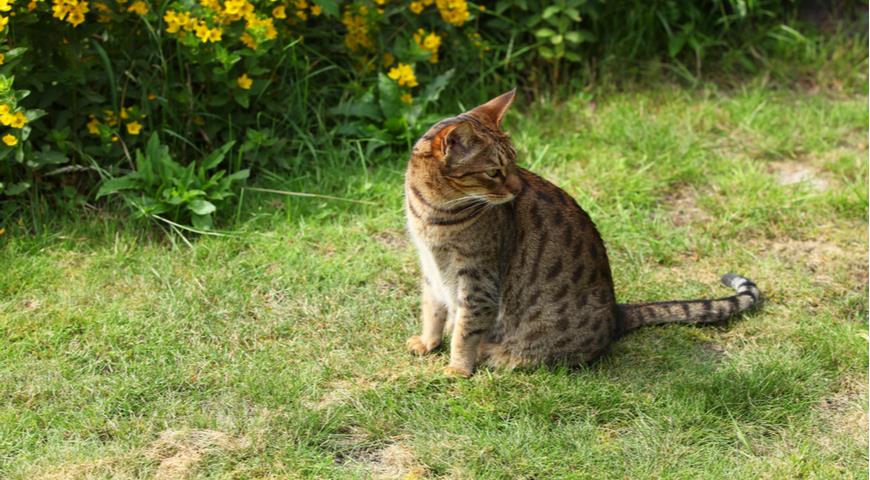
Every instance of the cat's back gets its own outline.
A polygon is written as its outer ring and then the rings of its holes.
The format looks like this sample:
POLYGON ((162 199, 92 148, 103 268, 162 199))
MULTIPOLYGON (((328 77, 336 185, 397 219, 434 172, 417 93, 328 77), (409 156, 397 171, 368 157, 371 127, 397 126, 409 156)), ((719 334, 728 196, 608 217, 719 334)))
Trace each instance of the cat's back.
POLYGON ((603 242, 592 220, 571 196, 552 183, 525 169, 519 169, 523 187, 514 202, 516 241, 505 280, 503 294, 503 316, 506 332, 512 332, 508 345, 525 352, 514 352, 524 356, 560 357, 570 353, 591 358, 607 345, 614 332, 613 310, 615 305, 611 272, 603 242))

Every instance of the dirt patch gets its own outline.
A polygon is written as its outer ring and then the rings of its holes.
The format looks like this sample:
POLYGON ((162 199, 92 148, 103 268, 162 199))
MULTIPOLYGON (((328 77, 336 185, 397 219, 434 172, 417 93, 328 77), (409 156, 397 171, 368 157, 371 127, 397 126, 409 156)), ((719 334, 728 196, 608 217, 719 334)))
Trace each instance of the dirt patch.
POLYGON ((395 229, 389 229, 387 230, 381 231, 374 234, 373 237, 377 242, 386 248, 392 250, 402 250, 408 245, 407 233, 403 230, 395 229))
POLYGON ((401 478, 405 479, 416 478, 421 478, 426 474, 426 469, 416 459, 413 453, 409 448, 399 444, 393 444, 377 452, 377 454, 374 462, 370 463, 369 468, 375 478, 386 479, 390 479, 401 478))
POLYGON ((374 387, 372 383, 364 379, 354 379, 353 381, 349 380, 338 380, 330 383, 327 391, 316 401, 303 403, 308 408, 320 411, 336 405, 344 403, 350 400, 355 396, 374 387))
POLYGON ((159 463, 154 476, 155 480, 170 480, 187 478, 193 471, 205 455, 217 452, 227 452, 247 447, 249 442, 232 437, 225 433, 212 430, 166 430, 160 434, 159 438, 146 449, 146 456, 159 463))
POLYGON ((349 467, 363 469, 374 479, 403 479, 408 480, 426 478, 427 468, 419 462, 410 448, 400 443, 394 443, 379 449, 365 449, 357 450, 354 455, 344 458, 341 463, 349 467))
POLYGON ((853 442, 858 441, 866 447, 868 443, 868 427, 867 396, 867 386, 863 378, 859 379, 847 379, 837 393, 822 400, 818 408, 821 412, 823 423, 822 431, 818 438, 820 444, 824 448, 836 451, 838 442, 853 442))
POLYGON ((781 185, 792 185, 804 183, 810 186, 813 190, 820 191, 824 191, 830 188, 832 181, 828 176, 820 170, 812 166, 805 163, 793 161, 778 161, 769 163, 767 167, 768 172, 773 175, 777 183, 781 185))
POLYGON ((44 480, 64 480, 77 479, 106 478, 119 479, 132 478, 132 476, 119 471, 116 467, 120 460, 117 458, 99 458, 91 461, 80 462, 64 465, 50 470, 46 472, 41 472, 37 471, 30 474, 28 478, 38 478, 44 480))
POLYGON ((674 225, 679 226, 708 222, 711 218, 698 204, 698 194, 694 190, 687 188, 683 188, 670 195, 665 198, 664 202, 670 218, 674 225))

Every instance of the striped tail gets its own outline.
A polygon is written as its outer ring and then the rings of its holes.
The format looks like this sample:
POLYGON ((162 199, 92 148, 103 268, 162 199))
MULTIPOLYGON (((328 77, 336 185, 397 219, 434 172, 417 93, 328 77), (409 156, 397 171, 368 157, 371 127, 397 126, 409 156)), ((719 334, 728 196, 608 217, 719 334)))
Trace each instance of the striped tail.
POLYGON ((756 305, 760 299, 760 292, 755 284, 751 280, 729 272, 720 279, 723 284, 736 290, 736 294, 731 296, 712 300, 696 300, 655 302, 632 304, 621 304, 617 305, 621 321, 621 334, 626 333, 643 326, 671 323, 717 323, 733 315, 744 311, 756 305))

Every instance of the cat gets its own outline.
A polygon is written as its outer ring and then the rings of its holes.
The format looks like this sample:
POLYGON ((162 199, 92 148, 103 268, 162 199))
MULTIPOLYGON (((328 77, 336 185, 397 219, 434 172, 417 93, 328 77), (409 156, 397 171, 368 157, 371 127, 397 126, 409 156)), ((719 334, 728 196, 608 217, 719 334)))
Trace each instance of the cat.
POLYGON ((598 358, 614 340, 641 326, 666 323, 716 323, 756 305, 761 298, 757 286, 746 278, 730 273, 721 278, 722 283, 736 290, 735 295, 713 300, 670 301, 633 304, 616 304, 610 265, 602 238, 587 213, 564 190, 516 164, 516 151, 501 127, 502 120, 515 95, 515 90, 499 96, 467 112, 436 123, 415 143, 405 176, 405 207, 410 235, 417 250, 422 271, 422 333, 407 340, 408 349, 417 356, 429 353, 441 345, 443 335, 452 331, 447 375, 469 378, 480 363, 511 368, 557 363, 582 364, 598 358))

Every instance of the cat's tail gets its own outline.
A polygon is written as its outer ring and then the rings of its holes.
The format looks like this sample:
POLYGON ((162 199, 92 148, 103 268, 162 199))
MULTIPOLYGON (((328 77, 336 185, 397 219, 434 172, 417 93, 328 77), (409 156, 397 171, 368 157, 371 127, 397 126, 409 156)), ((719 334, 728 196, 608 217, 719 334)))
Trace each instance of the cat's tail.
POLYGON ((761 296, 757 287, 751 280, 729 272, 720 279, 723 284, 736 290, 736 294, 728 297, 709 300, 699 300, 671 301, 629 304, 618 304, 618 309, 620 320, 620 333, 623 334, 643 326, 671 323, 715 323, 720 322, 733 315, 744 311, 759 303, 761 296))

